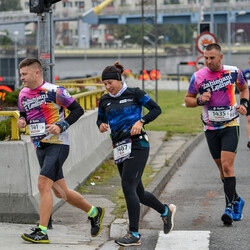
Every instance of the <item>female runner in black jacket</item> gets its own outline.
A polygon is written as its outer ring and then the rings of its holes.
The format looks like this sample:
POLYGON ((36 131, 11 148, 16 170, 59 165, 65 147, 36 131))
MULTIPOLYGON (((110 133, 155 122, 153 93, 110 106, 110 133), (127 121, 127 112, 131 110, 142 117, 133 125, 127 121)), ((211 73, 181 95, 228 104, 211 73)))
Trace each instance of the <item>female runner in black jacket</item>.
POLYGON ((161 214, 162 219, 164 223, 164 233, 167 234, 173 229, 174 223, 174 215, 176 210, 176 206, 172 204, 169 205, 163 204, 152 194, 144 190, 141 178, 149 155, 149 143, 147 135, 144 129, 144 125, 156 119, 161 112, 160 107, 143 91, 138 88, 129 88, 123 81, 121 76, 124 70, 123 66, 116 62, 113 66, 109 66, 105 68, 102 74, 102 80, 106 88, 109 93, 102 96, 99 104, 97 124, 101 133, 108 131, 109 126, 111 130, 111 137, 114 149, 114 159, 120 173, 122 186, 127 205, 129 220, 129 231, 127 235, 114 241, 121 246, 141 245, 141 237, 138 232, 138 228, 140 212, 140 203, 141 203, 154 209, 161 214), (149 111, 146 115, 142 117, 142 106, 146 107, 149 111))

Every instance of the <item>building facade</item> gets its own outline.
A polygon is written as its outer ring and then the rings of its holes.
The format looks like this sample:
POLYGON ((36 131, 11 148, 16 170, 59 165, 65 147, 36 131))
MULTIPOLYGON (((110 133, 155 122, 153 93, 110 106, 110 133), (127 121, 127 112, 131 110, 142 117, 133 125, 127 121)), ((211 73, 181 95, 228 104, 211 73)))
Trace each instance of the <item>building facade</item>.
MULTIPOLYGON (((53 16, 58 19, 78 17, 78 21, 64 21, 56 22, 55 29, 55 42, 57 46, 69 46, 87 48, 91 46, 96 47, 104 47, 110 44, 115 44, 120 41, 115 41, 113 36, 109 32, 106 25, 103 24, 99 25, 91 25, 86 23, 82 24, 82 15, 105 1, 103 0, 62 0, 53 5, 53 16)), ((210 11, 212 2, 203 0, 157 0, 157 7, 158 13, 167 13, 196 12, 200 13, 201 17, 203 12, 210 11)), ((100 15, 111 15, 134 14, 141 13, 141 0, 115 0, 105 8, 104 8, 100 15)), ((226 0, 218 3, 214 0, 213 6, 215 10, 228 10, 228 11, 237 6, 244 10, 245 7, 250 6, 250 0, 226 0)), ((145 9, 145 13, 154 10, 155 0, 144 0, 145 9)), ((29 12, 29 0, 20 0, 23 10, 29 12)), ((31 24, 28 29, 34 29, 37 27, 31 24)))

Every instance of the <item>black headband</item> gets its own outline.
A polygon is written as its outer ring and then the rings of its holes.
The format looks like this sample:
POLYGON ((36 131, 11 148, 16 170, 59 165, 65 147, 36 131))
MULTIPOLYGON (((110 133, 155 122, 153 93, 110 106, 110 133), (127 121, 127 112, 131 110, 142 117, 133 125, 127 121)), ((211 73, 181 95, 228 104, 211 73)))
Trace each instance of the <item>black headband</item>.
POLYGON ((121 73, 117 72, 106 72, 108 73, 103 73, 102 76, 102 81, 112 79, 121 81, 122 80, 121 75, 121 73))

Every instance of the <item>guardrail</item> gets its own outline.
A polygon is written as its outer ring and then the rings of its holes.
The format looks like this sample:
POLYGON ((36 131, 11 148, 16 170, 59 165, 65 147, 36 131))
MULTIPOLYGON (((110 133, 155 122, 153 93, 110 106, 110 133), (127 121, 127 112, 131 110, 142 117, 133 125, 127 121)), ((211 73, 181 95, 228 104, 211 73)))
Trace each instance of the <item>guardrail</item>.
MULTIPOLYGON (((101 97, 106 91, 106 89, 96 89, 98 90, 94 90, 72 95, 75 99, 81 106, 84 110, 89 110, 94 109, 98 106, 98 102, 101 97)), ((20 116, 19 111, 0 111, 0 116, 7 116, 11 117, 11 139, 9 140, 20 140, 19 131, 18 127, 17 126, 17 121, 19 117, 20 116)), ((66 115, 68 115, 70 111, 66 110, 66 115)), ((27 135, 28 131, 26 128, 26 133, 27 135)))
POLYGON ((96 89, 99 89, 104 86, 103 85, 101 82, 101 76, 95 76, 97 77, 92 77, 79 79, 75 79, 59 80, 56 81, 56 85, 59 85, 67 89, 71 89, 73 88, 75 92, 77 92, 79 88, 80 90, 85 88, 86 87, 96 87, 96 89))
MULTIPOLYGON (((81 93, 73 95, 72 95, 74 98, 81 106, 84 110, 88 110, 95 109, 98 105, 98 103, 97 102, 106 91, 106 89, 96 89, 98 90, 94 90, 81 93)), ((66 114, 68 115, 70 111, 68 110, 66 110, 66 114)))
POLYGON ((0 111, 0 116, 7 116, 11 117, 11 140, 19 140, 19 129, 17 127, 17 121, 19 117, 20 116, 19 111, 0 111))

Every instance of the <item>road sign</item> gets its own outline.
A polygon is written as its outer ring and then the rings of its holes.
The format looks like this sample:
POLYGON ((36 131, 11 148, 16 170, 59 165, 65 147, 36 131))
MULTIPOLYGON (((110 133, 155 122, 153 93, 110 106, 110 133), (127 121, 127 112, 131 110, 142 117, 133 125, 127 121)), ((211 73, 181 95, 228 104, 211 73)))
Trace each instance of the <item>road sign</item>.
POLYGON ((205 32, 203 33, 197 38, 196 43, 196 47, 198 51, 202 54, 203 54, 203 52, 206 46, 212 43, 217 43, 217 39, 216 38, 212 33, 208 32, 205 32))
POLYGON ((198 57, 195 63, 195 67, 197 71, 204 67, 205 67, 205 60, 203 55, 199 57, 198 57))

